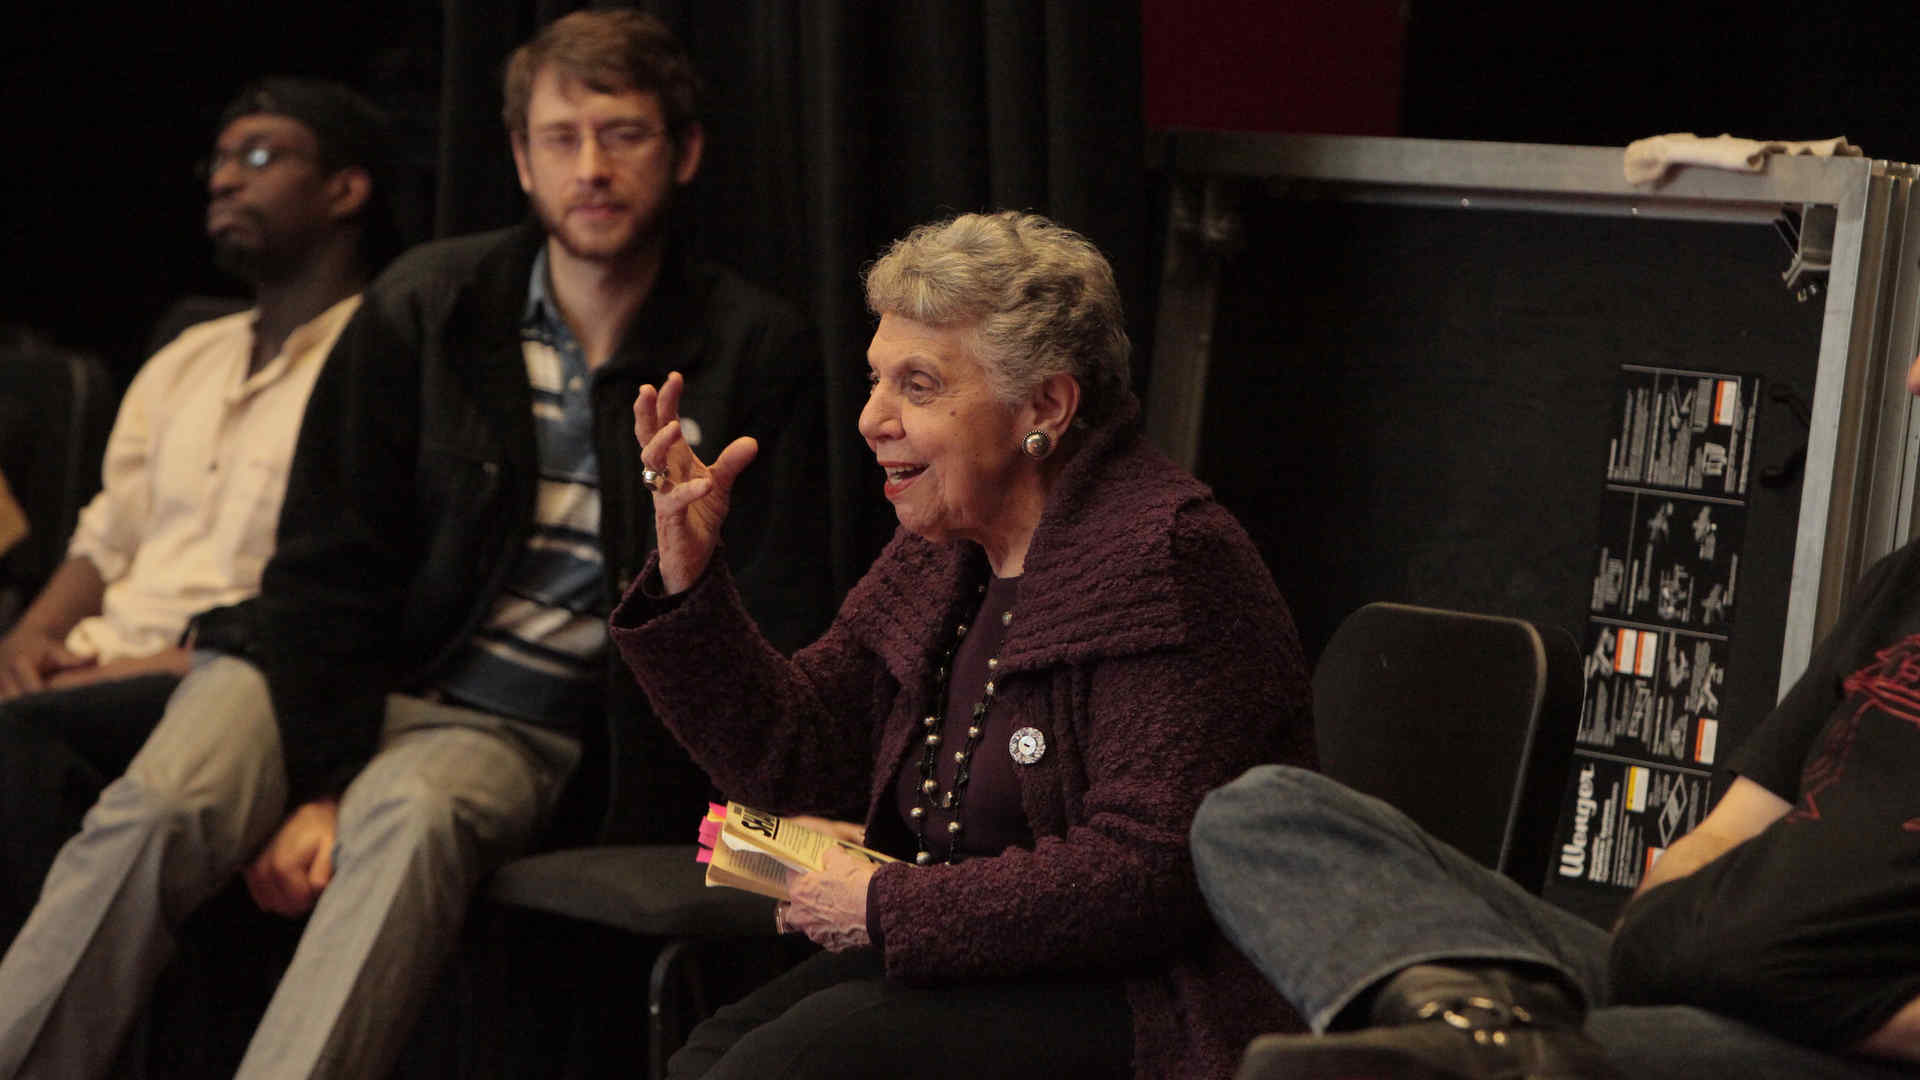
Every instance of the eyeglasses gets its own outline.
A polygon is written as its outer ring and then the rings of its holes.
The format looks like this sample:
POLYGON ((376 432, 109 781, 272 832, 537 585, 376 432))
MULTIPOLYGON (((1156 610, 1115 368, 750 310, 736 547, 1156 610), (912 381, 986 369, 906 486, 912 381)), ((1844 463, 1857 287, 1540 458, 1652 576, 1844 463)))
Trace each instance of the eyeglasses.
POLYGON ((531 133, 528 140, 537 151, 556 158, 571 158, 577 155, 586 139, 591 138, 602 155, 613 160, 624 160, 637 155, 664 132, 648 124, 635 122, 614 122, 595 129, 584 129, 563 124, 548 125, 531 133))
POLYGON ((205 183, 228 164, 238 162, 248 174, 262 172, 281 160, 313 159, 313 155, 304 151, 263 142, 251 142, 236 148, 217 148, 208 156, 196 164, 196 177, 205 183))

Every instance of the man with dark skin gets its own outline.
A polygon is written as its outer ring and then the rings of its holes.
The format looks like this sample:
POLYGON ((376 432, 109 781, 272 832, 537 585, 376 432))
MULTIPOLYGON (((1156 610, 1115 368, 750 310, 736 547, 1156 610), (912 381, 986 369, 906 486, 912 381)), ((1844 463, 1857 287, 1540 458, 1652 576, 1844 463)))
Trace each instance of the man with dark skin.
POLYGON ((705 391, 688 412, 715 446, 752 430, 776 460, 754 502, 769 509, 726 536, 753 585, 742 588, 777 646, 809 641, 829 613, 818 358, 804 323, 789 306, 676 246, 667 224, 677 191, 696 174, 703 147, 689 59, 662 24, 634 11, 577 12, 551 24, 509 61, 505 114, 511 151, 535 218, 520 227, 428 244, 404 255, 369 288, 314 387, 295 454, 275 552, 257 597, 195 618, 199 657, 123 777, 108 787, 49 873, 42 901, 0 965, 0 1076, 103 1076, 148 991, 177 923, 240 871, 260 907, 307 920, 300 941, 238 1068, 240 1078, 385 1076, 393 1067, 484 876, 537 843, 568 778, 610 722, 640 765, 621 781, 645 793, 657 819, 637 826, 638 839, 676 839, 707 790, 609 654, 606 623, 614 594, 637 574, 651 542, 648 493, 627 429, 640 384, 690 370, 705 391))
POLYGON ((207 189, 206 227, 217 265, 249 285, 252 309, 191 327, 149 359, 126 393, 105 452, 102 489, 82 513, 63 564, 0 642, 0 817, 7 839, 0 847, 0 945, 10 942, 35 901, 47 867, 108 779, 123 771, 160 716, 169 694, 191 664, 182 636, 192 614, 254 596, 269 556, 301 415, 328 351, 356 309, 363 284, 389 253, 393 231, 379 187, 388 171, 385 123, 375 108, 345 87, 307 80, 268 79, 247 88, 225 111, 203 171, 207 189))

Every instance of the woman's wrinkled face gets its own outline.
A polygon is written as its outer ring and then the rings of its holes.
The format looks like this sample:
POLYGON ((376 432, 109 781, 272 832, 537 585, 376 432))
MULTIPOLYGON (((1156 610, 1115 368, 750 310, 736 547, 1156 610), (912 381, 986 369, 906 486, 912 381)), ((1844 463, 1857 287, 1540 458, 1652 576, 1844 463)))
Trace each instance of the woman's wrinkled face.
POLYGON ((988 546, 999 534, 1019 526, 1005 517, 1020 480, 1020 416, 994 395, 982 366, 971 356, 968 327, 934 327, 892 314, 883 315, 868 350, 870 394, 859 420, 860 432, 885 473, 884 492, 904 527, 928 540, 970 539, 988 546))

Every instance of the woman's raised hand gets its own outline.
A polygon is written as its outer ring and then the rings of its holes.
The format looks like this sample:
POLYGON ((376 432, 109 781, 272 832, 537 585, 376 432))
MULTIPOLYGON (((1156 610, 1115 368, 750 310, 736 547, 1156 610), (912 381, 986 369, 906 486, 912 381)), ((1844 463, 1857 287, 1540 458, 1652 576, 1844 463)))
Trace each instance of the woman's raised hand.
POLYGON ((682 592, 703 574, 719 542, 721 526, 727 516, 733 484, 757 453, 757 441, 745 435, 729 444, 711 464, 703 463, 685 441, 678 411, 685 381, 679 372, 671 372, 660 388, 643 384, 634 403, 634 432, 653 497, 660 574, 667 595, 682 592))

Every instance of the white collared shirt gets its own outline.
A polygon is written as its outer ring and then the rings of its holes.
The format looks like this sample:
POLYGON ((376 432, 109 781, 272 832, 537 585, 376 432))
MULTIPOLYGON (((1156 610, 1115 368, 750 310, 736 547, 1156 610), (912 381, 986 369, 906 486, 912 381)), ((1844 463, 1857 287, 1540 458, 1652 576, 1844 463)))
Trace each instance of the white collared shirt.
POLYGON ((273 545, 293 450, 309 395, 334 341, 360 303, 358 294, 337 303, 290 334, 278 355, 256 372, 248 374, 257 309, 192 326, 152 357, 135 377, 122 402, 105 451, 102 489, 81 514, 67 554, 89 558, 107 584, 101 614, 78 622, 66 640, 68 650, 103 661, 151 655, 175 644, 190 617, 208 608, 238 602, 256 594, 273 545))

